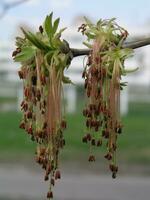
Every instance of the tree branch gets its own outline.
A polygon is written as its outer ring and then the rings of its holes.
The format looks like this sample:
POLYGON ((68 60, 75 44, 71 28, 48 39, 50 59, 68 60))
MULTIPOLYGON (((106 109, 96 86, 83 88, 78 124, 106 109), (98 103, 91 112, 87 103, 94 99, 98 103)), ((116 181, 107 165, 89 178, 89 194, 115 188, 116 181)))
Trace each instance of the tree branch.
POLYGON ((2 10, 0 14, 0 19, 3 18, 8 11, 9 10, 15 7, 27 2, 31 0, 17 0, 11 3, 7 3, 3 1, 0 3, 1 7, 2 5, 2 10))
MULTIPOLYGON (((134 49, 142 47, 148 45, 150 45, 150 37, 144 39, 143 38, 130 42, 126 42, 124 43, 122 48, 130 48, 134 49)), ((89 54, 91 50, 89 49, 77 49, 71 48, 72 54, 73 52, 73 57, 81 56, 83 55, 87 55, 89 54)))

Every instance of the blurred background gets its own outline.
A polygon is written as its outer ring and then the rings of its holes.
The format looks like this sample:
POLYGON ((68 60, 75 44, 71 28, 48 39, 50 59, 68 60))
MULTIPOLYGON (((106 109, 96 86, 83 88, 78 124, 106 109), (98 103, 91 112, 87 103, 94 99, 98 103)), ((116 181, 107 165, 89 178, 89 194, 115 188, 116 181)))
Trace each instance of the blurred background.
MULTIPOLYGON (((150 0, 145 0, 141 1, 97 0, 88 1, 84 0, 0 0, 0 200, 35 200, 45 199, 45 194, 48 188, 48 184, 43 181, 44 173, 34 161, 35 146, 23 131, 18 128, 21 118, 20 107, 20 103, 22 99, 22 84, 18 77, 17 72, 19 68, 19 64, 14 63, 11 57, 12 52, 15 47, 15 37, 20 34, 20 26, 23 26, 31 30, 36 31, 43 22, 47 14, 54 12, 54 17, 61 17, 61 27, 68 27, 62 37, 69 42, 71 47, 79 48, 83 48, 82 42, 83 38, 77 31, 78 27, 82 24, 83 16, 87 16, 94 22, 101 18, 105 19, 108 18, 116 17, 119 24, 129 31, 129 41, 150 36, 150 0)), ((108 164, 104 158, 105 149, 94 149, 97 159, 95 163, 88 163, 88 147, 81 142, 84 131, 84 119, 82 115, 82 110, 84 106, 84 97, 83 82, 81 75, 83 68, 83 57, 75 58, 72 63, 69 70, 66 72, 75 84, 64 88, 66 98, 68 127, 65 133, 66 145, 61 154, 61 162, 62 180, 56 184, 54 191, 56 200, 141 200, 145 200, 149 199, 150 177, 150 77, 150 45, 139 49, 135 50, 134 57, 129 59, 126 63, 127 68, 139 67, 138 71, 129 75, 125 79, 128 83, 128 87, 121 93, 121 113, 124 126, 123 133, 118 139, 118 145, 117 160, 119 167, 119 172, 116 180, 112 180, 111 175, 108 169, 108 164)))

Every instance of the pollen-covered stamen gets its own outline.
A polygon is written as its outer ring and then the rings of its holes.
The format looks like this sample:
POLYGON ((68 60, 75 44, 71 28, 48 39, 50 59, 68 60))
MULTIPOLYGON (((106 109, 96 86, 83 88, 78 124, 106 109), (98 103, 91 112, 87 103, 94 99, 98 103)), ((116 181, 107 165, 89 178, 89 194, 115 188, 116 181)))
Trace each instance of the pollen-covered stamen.
POLYGON ((95 162, 95 156, 94 155, 90 155, 88 161, 91 162, 95 162))

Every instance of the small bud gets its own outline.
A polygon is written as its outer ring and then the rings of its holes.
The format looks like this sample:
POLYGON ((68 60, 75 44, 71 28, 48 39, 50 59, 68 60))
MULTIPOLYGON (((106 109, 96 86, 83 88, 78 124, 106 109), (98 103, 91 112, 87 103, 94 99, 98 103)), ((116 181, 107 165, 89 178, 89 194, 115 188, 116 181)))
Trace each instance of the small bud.
POLYGON ((53 193, 52 192, 48 192, 47 194, 47 198, 53 198, 53 193))
POLYGON ((51 182, 51 183, 54 187, 55 184, 55 181, 52 177, 51 182))
POLYGON ((62 120, 61 123, 61 127, 62 129, 66 129, 67 125, 66 121, 64 120, 62 120))
POLYGON ((35 141, 35 138, 32 134, 31 139, 33 141, 35 141))
POLYGON ((41 75, 40 78, 41 84, 44 85, 46 84, 46 79, 45 75, 41 75))
POLYGON ((101 146, 102 144, 102 140, 101 139, 97 141, 97 146, 101 146))
POLYGON ((62 178, 61 177, 60 171, 58 169, 55 173, 55 180, 62 178))
POLYGON ((50 164, 48 164, 46 169, 46 173, 49 174, 51 173, 52 167, 50 164))
POLYGON ((85 78, 86 74, 86 70, 84 70, 82 74, 82 78, 85 78))
POLYGON ((91 123, 89 119, 87 119, 86 122, 86 127, 89 128, 91 123))
POLYGON ((87 143, 87 137, 85 135, 82 139, 83 144, 84 143, 87 143))
POLYGON ((22 71, 20 71, 22 70, 18 71, 19 78, 22 79, 24 78, 24 75, 22 71))
POLYGON ((102 70, 102 76, 105 77, 106 77, 106 69, 104 67, 102 70))
POLYGON ((110 163, 109 168, 112 172, 117 173, 118 171, 118 166, 113 165, 115 164, 111 164, 110 163))
POLYGON ((115 179, 116 177, 116 173, 114 171, 112 174, 112 178, 115 179))
POLYGON ((16 50, 17 53, 20 53, 21 52, 21 48, 18 47, 16 50))
POLYGON ((113 171, 117 173, 118 171, 118 166, 114 166, 114 170, 113 171))
POLYGON ((95 132, 98 132, 99 128, 97 125, 95 128, 95 132))
POLYGON ((93 120, 91 120, 91 127, 95 127, 95 121, 93 120))
POLYGON ((44 132, 42 131, 38 131, 37 134, 39 138, 43 138, 43 136, 44 132))
POLYGON ((109 131, 107 130, 103 130, 102 132, 102 136, 107 139, 108 137, 109 139, 109 131))
POLYGON ((96 144, 96 143, 95 139, 92 139, 91 141, 91 145, 95 146, 96 144))
POLYGON ((27 114, 27 118, 30 119, 32 118, 32 112, 30 110, 27 114))
POLYGON ((86 137, 88 141, 91 141, 91 134, 87 134, 86 137))
POLYGON ((94 67, 92 67, 91 70, 91 74, 92 76, 96 76, 98 74, 98 70, 94 67))
POLYGON ((24 103, 21 109, 22 109, 26 112, 28 109, 28 104, 26 103, 24 103))
POLYGON ((66 143, 65 139, 64 138, 62 141, 63 147, 66 143))
POLYGON ((30 93, 29 88, 25 88, 24 91, 24 96, 28 98, 30 95, 30 93))
POLYGON ((43 27, 41 26, 39 26, 39 30, 42 35, 43 32, 43 27))
POLYGON ((35 159, 38 164, 40 161, 40 157, 38 156, 37 155, 35 159))
POLYGON ((104 156, 107 160, 111 160, 112 158, 112 157, 111 153, 109 153, 104 156))
POLYGON ((98 57, 95 57, 95 60, 96 64, 99 64, 101 60, 100 57, 96 56, 98 57))
POLYGON ((44 122, 43 127, 43 129, 46 129, 47 127, 47 122, 44 122))
POLYGON ((37 89, 36 94, 37 100, 40 101, 41 97, 41 93, 39 89, 37 89))
POLYGON ((109 166, 110 171, 114 172, 112 171, 114 171, 114 166, 115 165, 111 164, 109 166))
POLYGON ((47 175, 45 175, 44 180, 47 181, 49 180, 49 176, 47 175))
POLYGON ((94 105, 93 104, 89 104, 89 108, 92 112, 94 105))
POLYGON ((90 155, 88 161, 91 162, 95 162, 95 156, 94 155, 90 155))
POLYGON ((40 151, 40 155, 42 155, 40 156, 45 155, 46 149, 45 148, 41 148, 40 151))
POLYGON ((89 98, 91 94, 91 92, 88 88, 86 95, 87 94, 88 99, 89 98))
POLYGON ((39 164, 43 164, 43 158, 41 157, 39 157, 39 164))
POLYGON ((12 56, 13 57, 14 57, 19 53, 16 51, 17 50, 13 51, 12 56))
POLYGON ((32 127, 29 127, 27 131, 29 135, 30 133, 32 136, 33 132, 32 127))
POLYGON ((19 128, 24 129, 25 129, 25 123, 23 122, 21 122, 19 126, 19 128))
POLYGON ((117 131, 117 133, 121 134, 122 132, 122 128, 120 126, 117 131))
POLYGON ((87 64, 89 67, 92 63, 92 60, 90 55, 88 58, 87 64))
POLYGON ((83 111, 83 116, 85 116, 86 117, 88 113, 88 111, 89 110, 85 109, 83 111))
POLYGON ((42 109, 41 114, 45 115, 43 114, 45 114, 45 109, 42 109))
POLYGON ((86 78, 84 85, 85 90, 86 89, 88 85, 88 82, 86 78))
POLYGON ((32 84, 33 85, 35 86, 37 83, 37 77, 36 76, 32 76, 31 78, 32 84))
POLYGON ((112 147, 115 152, 117 148, 116 144, 113 144, 112 147))
POLYGON ((46 164, 44 160, 43 163, 42 167, 45 171, 46 169, 46 164))
POLYGON ((83 116, 86 116, 86 110, 84 108, 83 112, 83 116))

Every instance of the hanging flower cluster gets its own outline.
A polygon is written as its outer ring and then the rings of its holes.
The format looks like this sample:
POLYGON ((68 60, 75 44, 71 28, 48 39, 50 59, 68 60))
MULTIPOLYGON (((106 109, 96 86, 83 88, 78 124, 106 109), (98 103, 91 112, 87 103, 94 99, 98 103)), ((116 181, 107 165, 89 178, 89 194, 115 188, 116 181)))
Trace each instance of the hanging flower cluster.
MULTIPOLYGON (((33 141, 37 142, 36 157, 36 162, 40 164, 45 171, 45 175, 44 180, 50 182, 47 198, 53 198, 52 188, 55 184, 56 180, 61 178, 59 167, 59 156, 60 150, 64 147, 65 142, 63 133, 67 126, 65 116, 63 101, 63 83, 66 84, 72 83, 70 79, 64 75, 64 70, 68 68, 74 55, 68 44, 65 40, 61 40, 61 35, 65 28, 58 31, 59 18, 52 22, 52 18, 53 12, 45 20, 43 26, 40 26, 38 32, 34 34, 28 31, 23 30, 24 37, 16 37, 16 49, 12 55, 15 61, 21 63, 21 67, 18 72, 19 76, 23 81, 23 100, 21 104, 21 109, 23 113, 23 117, 19 127, 24 129, 33 141)), ((84 44, 91 49, 82 75, 85 80, 84 86, 86 91, 87 101, 83 114, 86 119, 86 133, 83 138, 83 142, 89 144, 90 148, 89 162, 95 161, 95 157, 92 151, 92 146, 101 146, 105 138, 106 140, 107 151, 105 157, 109 162, 109 167, 112 172, 112 177, 115 178, 118 168, 116 161, 117 137, 122 131, 122 125, 120 117, 120 92, 127 83, 121 81, 121 77, 130 71, 125 69, 124 62, 132 53, 132 49, 123 49, 122 46, 128 35, 127 31, 116 24, 115 19, 107 20, 99 20, 96 25, 92 24, 89 20, 85 18, 86 22, 79 29, 83 35, 87 35, 87 40, 84 44)))
POLYGON ((122 49, 123 43, 128 35, 128 32, 116 24, 115 19, 107 20, 99 20, 96 25, 92 24, 89 20, 85 18, 86 23, 79 27, 79 31, 83 34, 87 36, 87 42, 83 42, 87 47, 91 49, 90 53, 87 60, 82 76, 86 80, 84 85, 86 93, 87 99, 87 103, 84 110, 83 109, 83 114, 86 119, 86 133, 82 140, 90 146, 89 162, 95 161, 95 157, 92 152, 92 146, 96 146, 99 148, 102 144, 104 139, 106 139, 107 152, 104 156, 109 162, 109 167, 112 172, 112 177, 115 178, 118 170, 118 167, 116 163, 116 159, 117 139, 118 135, 122 133, 122 125, 120 117, 120 92, 126 84, 125 82, 121 82, 121 76, 126 75, 127 71, 124 67, 124 63, 125 59, 132 55, 132 49, 122 49))
POLYGON ((23 100, 21 104, 21 109, 23 113, 23 118, 20 125, 20 128, 24 129, 31 138, 31 139, 37 143, 36 158, 36 162, 40 164, 45 171, 45 181, 50 181, 50 186, 47 194, 47 198, 53 198, 52 188, 55 184, 55 180, 60 179, 61 175, 59 169, 59 156, 60 150, 64 147, 65 143, 63 132, 67 125, 65 118, 64 107, 62 106, 63 96, 63 92, 62 87, 63 83, 71 83, 70 79, 64 75, 64 71, 69 65, 73 55, 69 51, 69 47, 67 42, 60 39, 62 32, 66 29, 61 29, 58 33, 57 31, 59 23, 59 18, 52 23, 52 12, 51 15, 47 16, 43 26, 39 26, 39 31, 35 34, 26 31, 22 29, 25 37, 23 38, 18 37, 16 40, 17 49, 13 53, 14 60, 17 62, 21 62, 21 68, 18 73, 21 80, 23 80, 23 100))

